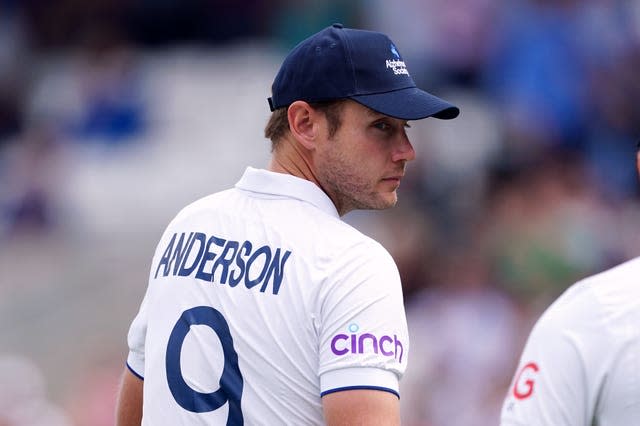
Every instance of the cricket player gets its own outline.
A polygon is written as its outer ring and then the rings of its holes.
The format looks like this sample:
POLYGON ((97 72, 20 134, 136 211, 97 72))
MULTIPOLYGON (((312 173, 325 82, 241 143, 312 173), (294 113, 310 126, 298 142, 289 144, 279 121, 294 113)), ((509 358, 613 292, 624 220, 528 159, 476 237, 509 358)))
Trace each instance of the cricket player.
MULTIPOLYGON (((537 322, 530 334, 502 409, 501 426, 629 426, 640 425, 640 257, 574 284, 550 306, 537 322)), ((640 174, 640 145, 636 163, 640 174)))
POLYGON ((269 103, 272 115, 264 133, 272 142, 272 156, 268 169, 247 168, 235 187, 206 197, 184 208, 168 226, 160 240, 152 260, 147 291, 128 334, 129 353, 120 391, 117 416, 119 425, 321 425, 399 425, 399 382, 408 362, 409 344, 401 284, 396 265, 385 248, 339 219, 353 209, 384 209, 394 206, 406 164, 416 156, 406 133, 407 121, 433 117, 450 120, 460 114, 457 107, 416 87, 395 44, 383 33, 344 28, 336 23, 300 43, 285 59, 273 83, 269 103))

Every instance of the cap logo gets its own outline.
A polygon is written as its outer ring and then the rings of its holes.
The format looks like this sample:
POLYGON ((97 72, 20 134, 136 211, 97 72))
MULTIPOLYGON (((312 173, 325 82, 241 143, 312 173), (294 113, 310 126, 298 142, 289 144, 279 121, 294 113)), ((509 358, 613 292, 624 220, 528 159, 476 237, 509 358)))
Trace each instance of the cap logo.
POLYGON ((400 56, 398 51, 393 43, 390 44, 390 50, 393 55, 395 59, 387 59, 385 63, 387 69, 391 69, 395 75, 410 75, 407 69, 404 61, 400 60, 400 56))
POLYGON ((391 52, 394 56, 395 58, 400 59, 400 57, 399 53, 396 48, 394 44, 392 43, 390 47, 391 52))
POLYGON ((407 69, 404 61, 398 60, 391 60, 387 59, 386 62, 386 68, 391 69, 392 69, 394 74, 397 75, 409 75, 409 73, 407 69))

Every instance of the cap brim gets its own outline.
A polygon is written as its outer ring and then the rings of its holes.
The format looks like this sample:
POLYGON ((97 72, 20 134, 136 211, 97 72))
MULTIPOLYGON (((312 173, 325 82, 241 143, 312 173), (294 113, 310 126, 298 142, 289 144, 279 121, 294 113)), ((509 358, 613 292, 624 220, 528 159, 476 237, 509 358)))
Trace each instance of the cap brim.
POLYGON ((351 96, 350 98, 359 103, 368 107, 377 112, 396 118, 407 120, 416 120, 431 117, 446 120, 456 118, 459 114, 459 108, 447 102, 416 87, 412 87, 383 93, 364 95, 351 96))

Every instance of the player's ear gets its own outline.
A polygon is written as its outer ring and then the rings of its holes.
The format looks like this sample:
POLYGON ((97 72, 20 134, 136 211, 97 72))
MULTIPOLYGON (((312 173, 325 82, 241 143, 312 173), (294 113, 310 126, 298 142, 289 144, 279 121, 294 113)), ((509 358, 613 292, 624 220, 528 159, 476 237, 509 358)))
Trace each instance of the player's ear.
POLYGON ((294 101, 289 107, 287 112, 289 125, 290 130, 294 138, 310 151, 314 149, 319 129, 318 126, 318 114, 307 102, 301 101, 294 101))

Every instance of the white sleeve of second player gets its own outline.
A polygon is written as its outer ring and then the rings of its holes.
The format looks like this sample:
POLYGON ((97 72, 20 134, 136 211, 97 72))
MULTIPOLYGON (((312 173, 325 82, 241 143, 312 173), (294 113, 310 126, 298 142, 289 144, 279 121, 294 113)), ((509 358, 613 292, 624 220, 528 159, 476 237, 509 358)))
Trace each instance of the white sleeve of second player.
POLYGON ((569 304, 561 300, 549 308, 542 316, 532 330, 526 344, 502 408, 501 419, 501 426, 569 426, 590 424, 595 399, 590 390, 590 378, 597 374, 598 366, 594 364, 598 357, 594 352, 598 352, 598 334, 595 327, 590 327, 589 305, 573 299, 569 304))
POLYGON ((322 394, 350 388, 366 388, 383 390, 398 394, 399 379, 405 371, 409 349, 409 343, 402 291, 398 270, 391 256, 378 243, 371 243, 350 251, 348 255, 343 257, 332 273, 328 285, 324 287, 320 312, 320 363, 319 370, 322 394))

